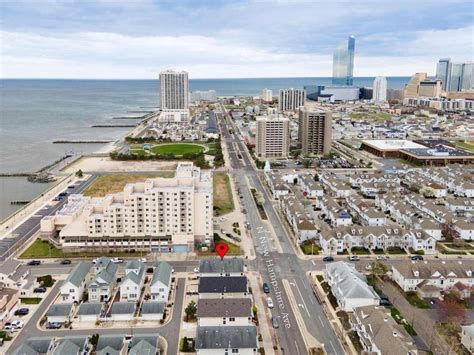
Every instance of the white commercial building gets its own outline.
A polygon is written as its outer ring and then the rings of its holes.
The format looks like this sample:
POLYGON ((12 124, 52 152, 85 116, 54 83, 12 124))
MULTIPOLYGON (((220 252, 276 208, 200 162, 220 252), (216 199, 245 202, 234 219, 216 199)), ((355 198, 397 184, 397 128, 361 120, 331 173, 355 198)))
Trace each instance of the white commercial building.
POLYGON ((41 234, 55 238, 58 231, 60 236, 57 240, 63 247, 76 250, 96 249, 124 249, 147 250, 159 252, 188 252, 192 250, 195 240, 210 244, 213 236, 213 189, 211 173, 201 171, 191 163, 179 163, 174 178, 154 178, 141 182, 126 185, 123 192, 111 194, 98 198, 90 198, 77 216, 65 225, 56 224, 56 220, 63 221, 60 214, 41 222, 41 234))
POLYGON ((373 85, 373 101, 378 104, 379 103, 383 103, 387 101, 387 82, 386 78, 382 76, 379 76, 375 78, 373 85))
POLYGON ((266 102, 269 102, 273 101, 273 94, 272 90, 264 88, 262 91, 261 99, 266 102))
POLYGON ((190 95, 191 99, 190 101, 192 102, 203 101, 213 101, 211 102, 217 101, 217 95, 215 90, 199 91, 200 90, 196 91, 192 91, 190 95))
POLYGON ((300 107, 304 105, 306 93, 304 89, 297 89, 292 88, 288 89, 281 89, 279 92, 279 112, 290 111, 294 111, 300 107))
POLYGON ((182 109, 187 110, 189 105, 189 86, 188 73, 184 71, 180 72, 169 70, 160 72, 159 79, 160 77, 160 102, 162 110, 173 109, 171 110, 182 109))
POLYGON ((166 109, 168 110, 163 110, 160 114, 158 118, 158 122, 163 123, 173 124, 188 123, 189 121, 190 115, 189 110, 185 109, 166 109))
POLYGON ((256 147, 257 155, 262 158, 286 158, 289 154, 290 141, 289 120, 288 118, 276 115, 272 116, 267 116, 257 117, 257 132, 256 147))

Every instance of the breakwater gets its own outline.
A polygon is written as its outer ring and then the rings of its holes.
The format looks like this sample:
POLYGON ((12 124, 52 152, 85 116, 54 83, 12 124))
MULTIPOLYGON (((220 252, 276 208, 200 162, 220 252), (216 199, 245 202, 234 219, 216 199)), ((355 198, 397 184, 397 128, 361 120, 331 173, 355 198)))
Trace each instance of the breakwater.
POLYGON ((100 124, 96 125, 93 125, 90 127, 95 128, 132 128, 136 126, 136 124, 132 124, 116 125, 109 125, 100 124))
POLYGON ((53 141, 53 144, 104 144, 113 142, 115 140, 57 140, 53 141))

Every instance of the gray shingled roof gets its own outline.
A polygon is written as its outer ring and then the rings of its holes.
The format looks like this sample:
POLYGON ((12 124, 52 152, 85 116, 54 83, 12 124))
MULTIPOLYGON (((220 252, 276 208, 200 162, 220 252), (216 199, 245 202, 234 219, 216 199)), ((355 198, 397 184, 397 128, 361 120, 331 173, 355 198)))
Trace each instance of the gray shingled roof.
POLYGON ((217 326, 215 327, 197 327, 197 332, 195 348, 199 350, 206 349, 228 349, 232 348, 241 349, 245 349, 258 348, 257 331, 255 326, 217 326))
POLYGON ((120 351, 115 349, 110 346, 105 346, 102 350, 98 351, 96 351, 96 355, 120 355, 120 351))
POLYGON ((68 316, 71 312, 71 310, 73 305, 72 303, 68 303, 66 304, 54 304, 50 306, 46 314, 48 317, 53 316, 68 316))
POLYGON ((147 301, 149 302, 144 302, 142 306, 142 314, 161 314, 163 313, 166 306, 166 302, 153 302, 147 301))
POLYGON ((111 311, 112 315, 117 314, 133 314, 135 311, 135 303, 133 302, 117 302, 112 305, 112 307, 111 311))
POLYGON ((252 315, 251 306, 252 308, 252 302, 250 298, 231 298, 227 299, 199 299, 197 305, 197 317, 251 317, 252 315))
POLYGON ((53 355, 74 355, 78 354, 81 349, 80 347, 69 340, 64 340, 58 345, 53 353, 53 355))
POLYGON ((200 279, 198 291, 200 293, 222 293, 243 292, 247 292, 247 278, 244 276, 238 276, 234 277, 201 277, 200 279))
POLYGON ((32 348, 28 345, 23 343, 16 349, 10 354, 13 355, 38 355, 38 352, 32 348))
POLYGON ((205 259, 200 261, 199 268, 199 272, 202 273, 244 273, 244 263, 243 259, 237 258, 229 258, 221 260, 214 258, 212 259, 205 259))
POLYGON ((77 315, 99 315, 101 312, 102 308, 102 304, 100 303, 82 303, 79 307, 79 309, 77 313, 77 315))
POLYGON ((78 287, 80 286, 80 285, 84 280, 90 269, 90 265, 83 262, 81 262, 75 266, 65 281, 65 283, 70 282, 74 285, 78 287))
POLYGON ((118 265, 114 263, 110 262, 105 268, 98 273, 94 279, 89 285, 88 287, 97 287, 108 286, 114 281, 116 272, 118 268, 118 265))
POLYGON ((137 285, 140 285, 142 279, 144 274, 145 269, 144 264, 143 262, 135 261, 129 261, 125 269, 127 270, 132 269, 138 269, 138 274, 133 271, 130 271, 123 277, 122 282, 123 284, 126 280, 130 280, 137 285))
POLYGON ((113 334, 115 335, 100 335, 97 344, 97 351, 101 351, 105 349, 106 347, 110 347, 112 349, 120 351, 122 349, 124 341, 124 335, 117 335, 113 334))
POLYGON ((149 333, 147 334, 140 334, 134 335, 131 341, 130 342, 130 347, 132 347, 139 343, 140 341, 145 340, 151 344, 153 345, 157 345, 159 334, 157 333, 149 333))
MULTIPOLYGON (((38 337, 34 338, 30 338, 23 343, 28 346, 28 347, 36 352, 35 355, 38 353, 44 353, 46 354, 49 349, 50 346, 52 341, 52 338, 48 337, 38 337)), ((14 352, 14 354, 19 355, 24 353, 22 352, 17 352, 19 353, 14 352)), ((29 355, 29 351, 25 353, 29 355)), ((28 350, 27 348, 24 350, 28 350)))
POLYGON ((158 281, 159 281, 166 285, 169 285, 171 280, 172 269, 171 265, 166 262, 160 262, 155 266, 152 279, 151 281, 151 285, 153 285, 158 281))
POLYGON ((155 346, 151 343, 144 339, 143 339, 138 342, 138 343, 131 347, 128 353, 128 355, 155 355, 157 351, 156 344, 156 338, 155 341, 155 346))

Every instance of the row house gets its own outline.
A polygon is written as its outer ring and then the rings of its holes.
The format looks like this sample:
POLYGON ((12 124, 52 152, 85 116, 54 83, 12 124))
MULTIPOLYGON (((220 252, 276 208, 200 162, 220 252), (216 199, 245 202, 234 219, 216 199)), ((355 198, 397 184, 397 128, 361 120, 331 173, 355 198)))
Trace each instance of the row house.
POLYGON ((466 240, 474 240, 474 222, 469 220, 454 220, 453 223, 453 228, 457 233, 460 238, 466 240))
POLYGON ((343 181, 339 179, 332 175, 326 174, 321 174, 319 177, 320 179, 325 185, 332 195, 336 198, 346 198, 355 193, 355 191, 343 181))
POLYGON ((298 243, 301 243, 306 240, 314 239, 318 236, 318 232, 315 224, 311 214, 306 211, 303 204, 297 199, 293 196, 287 196, 282 198, 280 204, 283 212, 287 220, 294 232, 298 243))
POLYGON ((321 214, 325 215, 326 219, 330 220, 331 225, 338 227, 339 226, 347 226, 353 224, 352 217, 347 210, 341 207, 333 198, 328 196, 324 196, 321 200, 318 201, 318 204, 321 209, 321 214))
POLYGON ((437 183, 433 182, 429 182, 429 183, 423 185, 421 189, 421 192, 426 196, 437 198, 442 198, 446 197, 448 192, 446 188, 437 183))
POLYGON ((396 174, 392 174, 380 172, 375 172, 373 173, 355 173, 349 177, 349 182, 353 188, 360 188, 361 184, 370 183, 380 183, 380 182, 400 184, 400 178, 396 174))
POLYGON ((384 213, 389 213, 392 218, 399 224, 407 226, 411 225, 416 218, 417 212, 414 207, 410 206, 404 201, 400 199, 397 195, 388 194, 376 196, 375 203, 384 213))
POLYGON ((431 236, 437 241, 441 240, 442 238, 442 232, 443 228, 441 224, 432 219, 428 217, 422 219, 418 219, 413 223, 413 227, 416 229, 421 229, 431 236))
POLYGON ((331 229, 326 228, 321 231, 320 236, 320 244, 324 254, 334 254, 352 250, 352 248, 363 248, 371 250, 379 249, 380 250, 386 250, 391 247, 397 247, 405 250, 411 248, 415 250, 422 250, 427 254, 432 254, 436 252, 436 240, 431 236, 422 230, 412 230, 408 231, 398 227, 359 226, 350 226, 331 229))
POLYGON ((382 226, 387 224, 387 219, 385 214, 379 211, 366 202, 358 196, 354 195, 346 199, 347 205, 360 217, 362 224, 372 226, 382 226))
POLYGON ((311 174, 304 174, 299 177, 298 182, 304 195, 308 198, 314 199, 319 197, 323 197, 324 195, 324 190, 321 184, 317 182, 314 180, 314 176, 311 174))
POLYGON ((474 261, 470 260, 465 260, 461 261, 455 260, 429 260, 431 261, 416 262, 394 261, 392 264, 392 273, 391 277, 400 287, 404 292, 414 291, 418 292, 422 297, 439 297, 441 292, 462 288, 466 289, 470 292, 474 284, 473 270, 474 268, 474 261), (459 286, 464 285, 464 287, 459 286))
POLYGON ((62 284, 60 288, 60 301, 67 303, 79 303, 82 299, 83 293, 86 287, 87 282, 87 278, 90 269, 90 265, 84 262, 80 262, 75 266, 66 279, 62 284))
POLYGON ((452 212, 458 215, 459 216, 464 216, 469 217, 474 216, 474 199, 462 198, 447 198, 445 201, 445 207, 449 209, 452 212))
POLYGON ((462 182, 458 185, 456 185, 454 193, 455 195, 470 198, 474 198, 474 183, 469 181, 466 181, 462 182))
POLYGON ((145 265, 142 261, 132 260, 126 263, 125 270, 125 275, 122 279, 120 286, 120 297, 121 301, 134 302, 139 300, 144 283, 145 275, 145 265))
POLYGON ((425 213, 431 217, 435 220, 440 223, 444 223, 452 220, 454 216, 448 209, 443 206, 434 204, 434 203, 423 198, 417 195, 412 194, 405 196, 406 201, 411 205, 415 207, 424 213, 425 213))
POLYGON ((273 171, 266 171, 264 174, 265 180, 271 192, 274 199, 279 199, 283 196, 288 195, 291 191, 290 185, 284 181, 280 173, 273 171))
POLYGON ((116 276, 118 265, 111 260, 110 258, 106 257, 100 257, 96 262, 93 267, 94 277, 87 287, 89 299, 90 302, 107 302, 111 296, 116 283, 116 276))
POLYGON ((397 192, 401 191, 403 189, 402 188, 399 184, 391 182, 368 182, 366 183, 362 183, 360 186, 360 190, 363 195, 367 197, 374 197, 378 195, 379 194, 384 194, 390 191, 397 192))

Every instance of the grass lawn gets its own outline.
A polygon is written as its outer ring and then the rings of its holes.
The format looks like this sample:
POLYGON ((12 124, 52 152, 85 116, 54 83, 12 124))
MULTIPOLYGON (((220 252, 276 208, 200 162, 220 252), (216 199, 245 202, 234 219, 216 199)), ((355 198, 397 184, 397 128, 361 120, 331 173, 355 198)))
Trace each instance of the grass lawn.
POLYGON ((129 174, 119 174, 101 175, 82 193, 86 196, 97 197, 102 197, 110 193, 121 192, 127 183, 132 183, 141 182, 149 178, 162 177, 166 178, 170 178, 174 176, 174 173, 170 172, 164 172, 160 173, 151 173, 129 174))
POLYGON ((406 322, 406 321, 401 315, 398 309, 394 307, 392 307, 391 310, 391 314, 393 318, 394 318, 396 322, 403 325, 408 334, 412 336, 416 336, 417 334, 416 332, 411 325, 406 322))
POLYGON ((214 233, 214 240, 215 244, 222 242, 228 245, 229 249, 227 255, 242 255, 243 253, 239 245, 233 243, 223 239, 216 233, 214 233))
POLYGON ((13 338, 5 331, 0 331, 0 339, 4 340, 5 341, 9 341, 13 338))
POLYGON ((132 253, 132 252, 119 251, 115 252, 110 252, 105 249, 102 251, 99 250, 94 252, 64 252, 51 244, 49 242, 38 239, 19 257, 29 259, 38 258, 93 258, 102 256, 117 257, 141 257, 147 254, 146 252, 141 252, 137 251, 132 253))
POLYGON ((388 254, 406 254, 406 252, 402 249, 398 247, 389 247, 388 250, 388 254))
POLYGON ((185 154, 197 154, 204 151, 204 147, 195 144, 187 143, 172 143, 170 144, 163 144, 152 147, 151 150, 154 154, 165 155, 172 154, 176 156, 181 156, 185 154))
POLYGON ((461 148, 470 152, 473 152, 474 154, 474 141, 470 141, 468 142, 458 142, 456 143, 456 147, 461 148))
POLYGON ((24 304, 30 304, 28 305, 39 304, 41 302, 42 298, 36 297, 23 297, 25 298, 20 298, 21 303, 24 304))
POLYGON ((217 143, 209 143, 208 146, 209 149, 208 150, 206 153, 208 155, 215 155, 217 148, 216 150, 217 143))
POLYGON ((370 251, 368 249, 360 247, 355 247, 351 249, 351 253, 357 255, 369 255, 370 253, 370 251))
POLYGON ((53 257, 57 258, 62 256, 62 251, 54 246, 48 242, 40 239, 37 239, 26 251, 21 254, 20 258, 44 258, 53 257))
POLYGON ((319 246, 315 245, 313 242, 309 241, 305 241, 299 245, 304 254, 307 255, 318 255, 320 251, 321 250, 319 246))
POLYGON ((214 173, 213 178, 213 198, 214 208, 216 216, 220 216, 232 212, 234 209, 234 205, 231 187, 229 177, 226 173, 214 173))
POLYGON ((423 299, 419 298, 417 294, 414 292, 407 292, 406 294, 405 292, 405 297, 410 304, 418 308, 425 309, 426 309, 430 308, 427 302, 423 299))

